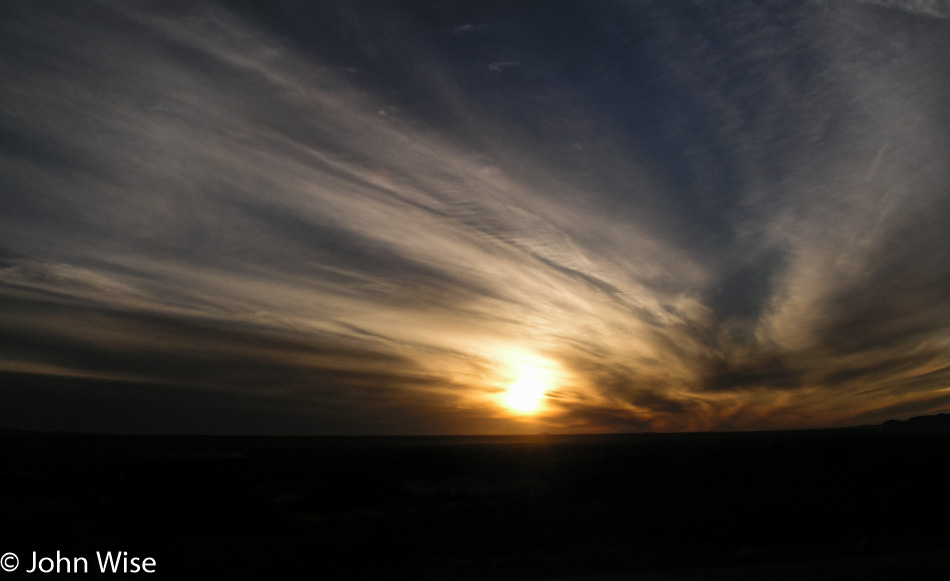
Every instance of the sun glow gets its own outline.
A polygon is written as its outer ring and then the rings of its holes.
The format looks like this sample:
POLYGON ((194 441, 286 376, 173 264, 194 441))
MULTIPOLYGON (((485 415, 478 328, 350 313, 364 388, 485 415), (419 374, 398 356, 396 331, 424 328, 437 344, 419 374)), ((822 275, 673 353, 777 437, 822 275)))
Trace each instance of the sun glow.
POLYGON ((530 415, 538 413, 542 408, 548 393, 555 386, 557 375, 555 371, 548 362, 533 360, 518 361, 514 366, 514 377, 508 385, 503 397, 503 405, 511 411, 519 414, 530 415))

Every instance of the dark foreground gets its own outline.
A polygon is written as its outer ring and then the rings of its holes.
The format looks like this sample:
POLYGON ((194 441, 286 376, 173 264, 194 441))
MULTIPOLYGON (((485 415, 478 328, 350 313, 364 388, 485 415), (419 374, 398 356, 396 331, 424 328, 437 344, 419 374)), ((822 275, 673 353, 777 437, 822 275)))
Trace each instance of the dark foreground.
POLYGON ((141 437, 0 434, 0 551, 19 555, 19 570, 6 578, 27 578, 33 555, 88 559, 88 573, 65 572, 62 560, 56 578, 259 579, 541 579, 582 578, 663 580, 752 579, 943 579, 950 570, 950 465, 947 461, 950 434, 859 429, 781 433, 502 438, 335 438, 141 437), (127 551, 129 557, 154 557, 156 574, 100 574, 95 551, 127 551))

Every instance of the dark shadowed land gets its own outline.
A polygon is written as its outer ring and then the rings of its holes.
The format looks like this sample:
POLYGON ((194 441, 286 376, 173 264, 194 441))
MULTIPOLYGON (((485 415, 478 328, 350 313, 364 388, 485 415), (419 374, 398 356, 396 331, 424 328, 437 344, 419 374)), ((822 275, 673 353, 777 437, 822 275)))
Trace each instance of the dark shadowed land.
POLYGON ((32 551, 92 557, 96 551, 121 550, 158 559, 153 579, 642 579, 649 580, 938 578, 950 564, 950 509, 945 492, 950 489, 947 417, 869 428, 789 432, 503 437, 206 437, 70 435, 8 431, 0 435, 2 550, 18 552, 22 563, 32 551))

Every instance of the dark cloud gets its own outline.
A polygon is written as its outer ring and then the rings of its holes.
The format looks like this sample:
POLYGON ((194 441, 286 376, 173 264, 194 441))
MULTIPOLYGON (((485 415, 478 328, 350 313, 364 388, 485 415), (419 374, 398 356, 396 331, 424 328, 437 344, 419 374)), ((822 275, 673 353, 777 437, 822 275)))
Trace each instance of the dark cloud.
POLYGON ((466 24, 456 27, 451 31, 457 35, 479 34, 490 30, 490 26, 483 24, 466 24))
POLYGON ((0 419, 6 427, 36 430, 59 430, 91 433, 162 434, 187 434, 336 435, 452 433, 452 428, 432 432, 432 427, 445 421, 445 413, 438 415, 418 405, 396 406, 391 400, 379 407, 363 406, 361 414, 353 415, 353 401, 308 398, 305 394, 284 391, 278 394, 243 393, 232 390, 210 390, 202 386, 44 374, 0 372, 4 387, 0 419), (406 419, 419 421, 415 431, 406 427, 406 419))
POLYGON ((735 361, 725 360, 714 361, 703 371, 700 386, 704 389, 714 391, 738 391, 750 389, 779 389, 786 390, 804 387, 804 380, 802 371, 791 367, 781 356, 755 355, 747 359, 735 361))
POLYGON ((369 378, 363 383, 371 383, 373 367, 385 366, 389 372, 403 366, 405 374, 414 367, 410 362, 394 354, 360 345, 350 337, 325 334, 283 332, 237 321, 215 321, 71 303, 52 303, 33 298, 29 301, 7 298, 2 335, 5 354, 10 358, 59 365, 86 372, 122 375, 137 375, 170 381, 191 381, 208 384, 252 386, 312 376, 322 368, 359 370, 369 378))
POLYGON ((581 431, 593 429, 599 431, 606 429, 610 431, 623 432, 638 432, 651 431, 654 425, 653 417, 642 417, 638 414, 630 411, 614 407, 590 405, 575 405, 564 406, 567 420, 565 428, 581 431))

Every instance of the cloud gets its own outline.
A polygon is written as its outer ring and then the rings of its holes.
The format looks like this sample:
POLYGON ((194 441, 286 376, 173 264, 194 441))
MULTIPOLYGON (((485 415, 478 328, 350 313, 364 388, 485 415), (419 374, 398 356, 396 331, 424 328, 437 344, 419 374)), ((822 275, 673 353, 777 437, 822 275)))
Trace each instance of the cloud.
POLYGON ((502 72, 508 70, 520 68, 522 63, 516 60, 510 61, 499 61, 493 62, 488 65, 489 70, 495 72, 502 72))
POLYGON ((459 26, 452 29, 453 34, 460 36, 471 34, 478 34, 483 33, 491 29, 491 27, 485 24, 465 24, 460 26, 459 26))
POLYGON ((945 0, 864 0, 862 1, 909 13, 943 19, 950 17, 950 4, 945 0))

